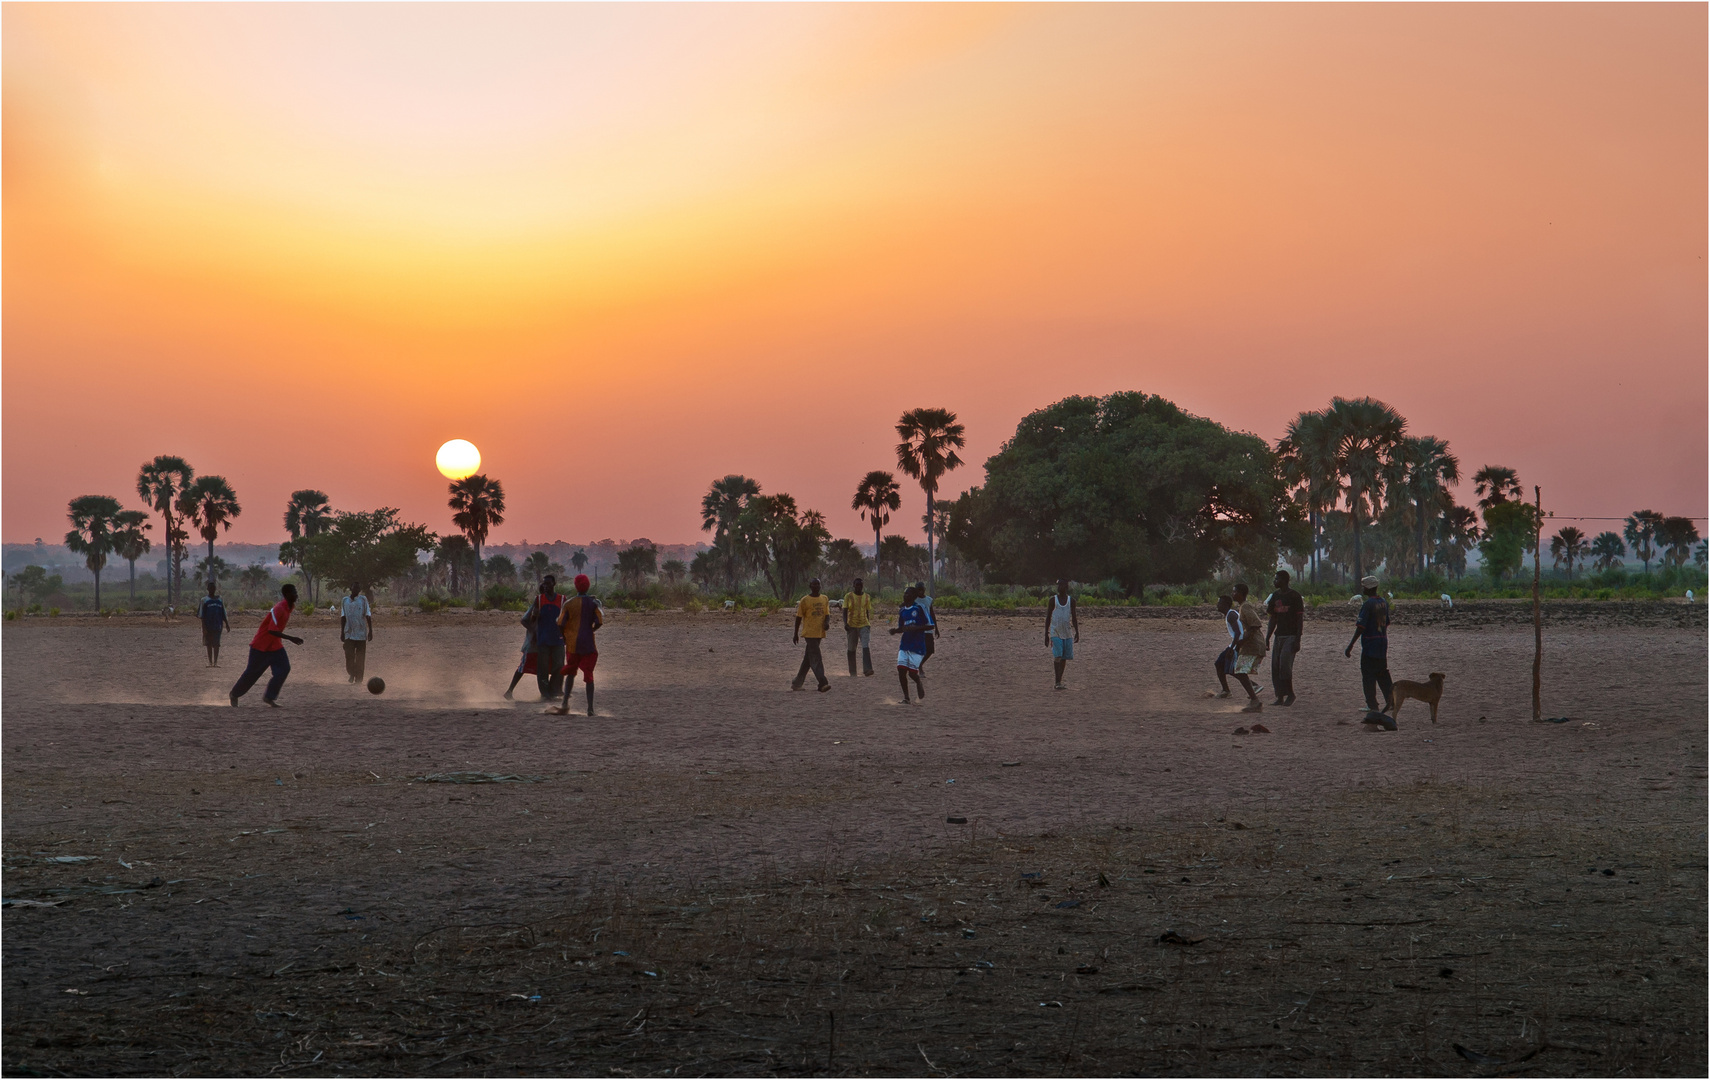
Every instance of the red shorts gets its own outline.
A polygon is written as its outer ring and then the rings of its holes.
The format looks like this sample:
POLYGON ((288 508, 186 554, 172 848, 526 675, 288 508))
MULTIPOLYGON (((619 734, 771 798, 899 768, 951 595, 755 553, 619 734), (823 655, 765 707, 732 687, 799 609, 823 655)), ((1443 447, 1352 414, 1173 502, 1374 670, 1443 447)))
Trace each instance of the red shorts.
POLYGON ((593 672, 598 656, 598 652, 592 652, 585 654, 569 653, 562 674, 574 677, 574 673, 578 668, 582 672, 584 681, 591 684, 593 672))

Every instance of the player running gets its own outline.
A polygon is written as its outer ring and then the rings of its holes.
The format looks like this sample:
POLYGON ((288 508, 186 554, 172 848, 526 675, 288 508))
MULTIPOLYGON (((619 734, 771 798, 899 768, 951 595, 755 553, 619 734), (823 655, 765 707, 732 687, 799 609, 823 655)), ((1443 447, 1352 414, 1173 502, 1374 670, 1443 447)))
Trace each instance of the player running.
POLYGON ((550 711, 558 715, 568 715, 570 697, 574 687, 576 670, 581 670, 586 691, 586 715, 595 716, 593 674, 598 655, 595 634, 603 625, 603 613, 599 599, 589 594, 590 581, 587 575, 579 574, 573 579, 577 594, 563 605, 563 613, 558 624, 561 638, 571 646, 563 667, 563 699, 560 706, 550 711))
POLYGON ((918 603, 919 593, 914 585, 905 590, 903 604, 898 613, 898 625, 889 630, 892 635, 901 635, 897 665, 904 703, 909 703, 909 681, 912 676, 920 700, 924 700, 925 693, 920 674, 920 666, 924 659, 930 632, 935 628, 928 613, 918 603))
POLYGON ((232 689, 229 696, 231 705, 236 708, 240 698, 250 690, 265 670, 271 669, 272 674, 264 692, 263 703, 275 708, 280 707, 276 699, 290 671, 290 663, 284 647, 285 640, 301 646, 304 639, 283 633, 299 595, 294 585, 286 582, 281 589, 282 600, 275 604, 263 620, 250 644, 247 667, 232 689))

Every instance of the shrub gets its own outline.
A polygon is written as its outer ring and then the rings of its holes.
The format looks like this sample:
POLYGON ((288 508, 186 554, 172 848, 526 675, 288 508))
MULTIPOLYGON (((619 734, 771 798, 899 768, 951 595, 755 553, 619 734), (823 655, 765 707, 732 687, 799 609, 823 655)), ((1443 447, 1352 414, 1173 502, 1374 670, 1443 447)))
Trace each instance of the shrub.
POLYGON ((484 602, 489 607, 504 610, 526 610, 530 599, 530 592, 519 586, 502 584, 494 584, 487 587, 484 592, 484 602))

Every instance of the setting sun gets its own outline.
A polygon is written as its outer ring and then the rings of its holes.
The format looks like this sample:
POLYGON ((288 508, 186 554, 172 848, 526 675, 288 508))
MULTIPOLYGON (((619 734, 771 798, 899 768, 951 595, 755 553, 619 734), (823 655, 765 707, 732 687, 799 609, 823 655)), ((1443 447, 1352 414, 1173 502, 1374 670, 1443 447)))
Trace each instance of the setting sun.
POLYGON ((474 474, 480 469, 481 457, 478 450, 471 442, 461 439, 446 441, 438 450, 435 459, 438 470, 446 477, 453 480, 459 480, 474 474))

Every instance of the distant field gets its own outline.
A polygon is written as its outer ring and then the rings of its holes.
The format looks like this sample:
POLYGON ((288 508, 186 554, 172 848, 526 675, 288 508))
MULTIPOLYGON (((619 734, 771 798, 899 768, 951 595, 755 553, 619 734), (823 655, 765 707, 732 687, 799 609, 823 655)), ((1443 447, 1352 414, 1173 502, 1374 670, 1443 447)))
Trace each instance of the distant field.
POLYGON ((4 625, 4 1067, 7 1074, 1049 1074, 1170 1073, 1703 1075, 1706 1070, 1706 626, 1703 606, 1604 603, 1549 608, 1545 710, 1567 724, 1530 723, 1530 606, 1492 602, 1447 615, 1429 605, 1399 607, 1390 660, 1397 678, 1448 673, 1440 724, 1410 704, 1392 735, 1362 730, 1356 665, 1342 657, 1349 613, 1322 607, 1308 625, 1294 709, 1266 708, 1267 735, 1231 735, 1255 718, 1205 697, 1220 629, 1197 612, 1088 619, 1066 693, 1052 693, 1040 617, 947 614, 924 705, 902 706, 886 648, 873 679, 845 677, 841 638, 828 643, 833 693, 789 693, 797 661, 787 614, 616 614, 601 640, 599 717, 556 718, 500 699, 521 638, 513 614, 383 616, 368 664, 389 686, 379 699, 345 684, 334 619, 302 619, 283 711, 224 704, 255 618, 245 615, 220 671, 205 669, 195 623, 143 617, 31 619, 4 625), (460 770, 522 775, 524 782, 457 784, 419 779, 460 770))

